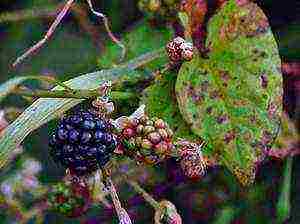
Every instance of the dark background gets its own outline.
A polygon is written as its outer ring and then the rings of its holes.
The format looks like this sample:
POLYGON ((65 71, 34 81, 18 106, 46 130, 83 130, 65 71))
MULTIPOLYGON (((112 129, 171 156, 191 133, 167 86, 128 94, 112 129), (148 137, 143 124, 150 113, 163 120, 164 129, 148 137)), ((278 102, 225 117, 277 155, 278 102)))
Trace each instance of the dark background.
MULTIPOLYGON (((41 74, 57 76, 62 81, 97 69, 97 59, 105 50, 106 34, 100 21, 89 13, 84 17, 85 22, 73 12, 68 14, 51 39, 36 55, 26 60, 24 64, 16 70, 11 69, 10 64, 26 49, 41 38, 54 18, 38 18, 22 20, 15 22, 0 22, 0 83, 18 75, 32 75, 41 74), (90 32, 87 31, 86 26, 90 27, 90 32)), ((282 162, 273 160, 266 162, 258 172, 257 183, 255 189, 261 188, 265 189, 261 195, 253 194, 260 199, 258 203, 252 204, 248 196, 241 197, 247 193, 251 199, 251 189, 241 190, 226 170, 212 170, 202 183, 186 181, 177 187, 173 174, 176 170, 176 165, 174 161, 170 161, 157 169, 165 170, 162 175, 166 179, 162 182, 165 187, 157 185, 157 189, 149 187, 147 189, 158 198, 167 198, 175 204, 183 217, 184 223, 190 224, 199 223, 212 223, 222 206, 228 206, 241 211, 233 223, 274 223, 275 211, 275 205, 277 201, 282 172, 282 162), (228 199, 225 204, 219 204, 213 200, 215 192, 226 195, 228 199)), ((257 1, 268 17, 275 36, 278 42, 280 54, 283 61, 290 62, 300 60, 300 1, 293 1, 261 0, 257 1)), ((95 6, 110 18, 114 32, 121 35, 143 18, 143 14, 136 7, 137 1, 128 0, 95 1, 95 6)), ((48 126, 35 132, 25 143, 26 150, 30 155, 42 161, 43 169, 40 179, 43 183, 51 183, 59 180, 63 174, 48 157, 47 150, 48 126)), ((33 8, 51 8, 63 3, 63 1, 47 0, 0 0, 0 13, 33 8)), ((296 157, 293 168, 292 191, 292 211, 291 218, 288 223, 300 223, 300 197, 297 192, 300 186, 298 171, 300 167, 299 159, 296 157)), ((142 217, 135 223, 152 223, 153 210, 140 199, 139 203, 127 204, 132 210, 141 210, 142 217)), ((56 214, 49 213, 45 223, 80 223, 76 220, 67 220, 56 214)), ((25 102, 10 96, 4 103, 4 107, 13 104, 22 108, 25 102)), ((290 107, 290 114, 293 115, 297 93, 289 89, 287 99, 294 106, 290 107)), ((94 209, 89 216, 91 220, 98 220, 97 223, 118 223, 109 221, 98 222, 103 219, 99 216, 99 211, 94 209)), ((128 197, 126 189, 120 194, 125 201, 128 197)), ((84 11, 86 7, 83 1, 78 1, 84 11)))

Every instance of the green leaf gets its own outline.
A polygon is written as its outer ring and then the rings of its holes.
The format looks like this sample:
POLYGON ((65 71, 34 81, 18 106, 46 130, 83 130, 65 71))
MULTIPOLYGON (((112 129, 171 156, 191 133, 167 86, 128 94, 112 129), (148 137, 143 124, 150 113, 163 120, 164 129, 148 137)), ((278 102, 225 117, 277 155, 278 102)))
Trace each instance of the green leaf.
POLYGON ((291 214, 291 187, 292 171, 293 157, 287 157, 285 164, 283 175, 283 181, 279 198, 277 204, 276 208, 277 216, 277 222, 279 223, 283 223, 288 220, 291 214))
POLYGON ((23 83, 24 82, 30 80, 37 80, 46 82, 59 85, 65 88, 69 89, 70 88, 52 77, 46 76, 20 76, 11 79, 4 83, 0 85, 0 102, 8 95, 14 91, 16 87, 17 87, 23 83))
POLYGON ((219 211, 218 211, 216 219, 213 222, 213 224, 228 224, 232 223, 239 212, 240 209, 234 207, 228 206, 223 208, 219 211))
MULTIPOLYGON (((38 99, 29 107, 10 125, 1 133, 0 144, 0 168, 2 168, 6 163, 10 153, 24 140, 27 135, 49 121, 58 117, 71 108, 84 100, 72 99, 38 99)), ((124 77, 125 76, 131 76, 133 79, 136 76, 140 76, 134 69, 161 57, 161 50, 156 50, 158 51, 151 52, 141 56, 119 67, 112 69, 104 70, 80 76, 63 83, 74 89, 96 89, 103 81, 108 80, 114 81, 124 77)), ((53 89, 61 89, 61 87, 57 87, 53 89)), ((12 86, 11 84, 6 86, 12 86)))
POLYGON ((3 84, 1 85, 0 86, 0 102, 9 94, 19 85, 26 80, 27 80, 27 77, 25 76, 21 76, 23 77, 18 77, 11 79, 3 84))
POLYGON ((183 119, 178 107, 175 93, 175 89, 176 75, 174 72, 167 72, 162 78, 156 81, 155 83, 144 90, 142 100, 141 98, 141 103, 146 105, 146 111, 149 116, 153 117, 157 117, 162 119, 167 122, 172 130, 174 130, 174 136, 184 138, 190 139, 194 139, 198 137, 190 131, 190 127, 187 124, 183 119))
POLYGON ((280 126, 280 119, 282 108, 282 85, 281 64, 277 46, 266 17, 257 5, 249 2, 240 6, 234 0, 230 0, 223 7, 208 23, 208 35, 205 46, 209 49, 208 58, 195 57, 192 61, 184 63, 180 70, 176 85, 176 92, 180 110, 184 118, 191 126, 194 133, 206 140, 213 149, 215 156, 235 174, 243 185, 247 185, 253 182, 255 175, 255 164, 262 159, 276 137, 280 126))
MULTIPOLYGON (((164 47, 168 41, 172 38, 172 31, 166 28, 156 29, 150 26, 146 21, 142 21, 142 22, 135 26, 130 32, 126 32, 123 36, 122 41, 125 45, 127 49, 126 60, 131 60, 139 55, 144 54, 150 50, 158 49, 164 47)), ((99 68, 105 68, 112 67, 119 57, 120 53, 120 48, 115 43, 109 42, 106 47, 104 54, 99 58, 98 62, 99 68)), ((167 57, 161 57, 161 59, 154 62, 146 65, 147 69, 156 69, 163 64, 168 62, 167 57)))

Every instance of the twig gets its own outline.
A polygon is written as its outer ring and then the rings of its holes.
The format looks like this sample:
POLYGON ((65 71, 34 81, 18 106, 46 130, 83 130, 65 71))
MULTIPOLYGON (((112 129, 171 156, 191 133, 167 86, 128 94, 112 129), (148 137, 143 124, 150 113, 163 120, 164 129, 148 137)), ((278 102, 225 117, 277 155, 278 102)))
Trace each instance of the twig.
POLYGON ((123 174, 124 179, 138 194, 142 195, 142 196, 145 200, 147 202, 156 210, 161 209, 159 202, 158 202, 149 194, 136 182, 130 179, 127 175, 123 174))
POLYGON ((82 27, 82 29, 90 35, 93 42, 97 49, 102 52, 104 49, 103 43, 101 41, 101 34, 97 26, 93 24, 92 24, 88 18, 88 11, 86 7, 79 3, 75 4, 74 4, 71 9, 74 15, 75 19, 77 19, 78 22, 80 27, 82 27))
POLYGON ((89 6, 92 13, 99 17, 103 19, 104 25, 107 32, 112 41, 119 46, 122 50, 121 56, 120 59, 120 63, 125 58, 126 54, 126 48, 124 44, 116 37, 115 36, 112 32, 110 28, 108 19, 107 19, 106 15, 102 14, 103 13, 98 12, 95 10, 91 1, 92 0, 86 0, 89 6))
POLYGON ((132 222, 128 214, 124 208, 123 208, 119 199, 115 188, 114 185, 110 179, 108 179, 108 185, 110 194, 116 211, 119 219, 119 224, 132 224, 132 222))
POLYGON ((32 54, 37 50, 41 48, 51 36, 54 32, 58 25, 59 25, 63 18, 69 10, 74 1, 75 0, 68 0, 67 2, 52 24, 49 29, 45 35, 43 39, 42 39, 37 43, 29 49, 22 55, 16 59, 17 60, 13 63, 13 67, 15 67, 19 64, 25 59, 32 54))

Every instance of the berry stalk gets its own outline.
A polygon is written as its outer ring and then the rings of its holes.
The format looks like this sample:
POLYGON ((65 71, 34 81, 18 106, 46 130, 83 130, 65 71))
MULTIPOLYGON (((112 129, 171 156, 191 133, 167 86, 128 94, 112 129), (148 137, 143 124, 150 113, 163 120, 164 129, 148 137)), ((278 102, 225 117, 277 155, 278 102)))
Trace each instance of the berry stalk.
POLYGON ((124 178, 129 185, 139 194, 143 197, 145 201, 149 203, 155 210, 160 209, 160 204, 149 194, 136 182, 131 180, 130 179, 127 175, 123 175, 124 178))

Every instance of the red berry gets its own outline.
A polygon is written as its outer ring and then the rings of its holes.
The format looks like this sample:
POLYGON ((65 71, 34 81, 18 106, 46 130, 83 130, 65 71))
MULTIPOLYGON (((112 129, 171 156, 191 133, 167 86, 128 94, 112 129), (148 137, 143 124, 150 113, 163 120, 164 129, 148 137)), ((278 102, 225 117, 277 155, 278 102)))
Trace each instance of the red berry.
POLYGON ((130 138, 134 136, 135 134, 135 130, 134 130, 131 128, 126 128, 125 130, 124 128, 123 135, 125 138, 130 138))

